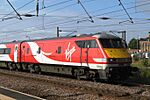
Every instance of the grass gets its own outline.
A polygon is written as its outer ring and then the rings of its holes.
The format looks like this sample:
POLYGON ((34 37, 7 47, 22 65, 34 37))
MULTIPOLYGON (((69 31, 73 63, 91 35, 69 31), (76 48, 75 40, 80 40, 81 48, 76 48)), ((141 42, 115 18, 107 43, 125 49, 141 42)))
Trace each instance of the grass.
POLYGON ((133 61, 132 65, 130 66, 134 67, 138 67, 140 71, 140 75, 138 77, 134 77, 134 79, 140 83, 149 84, 150 84, 150 60, 146 59, 140 59, 136 61, 133 61))

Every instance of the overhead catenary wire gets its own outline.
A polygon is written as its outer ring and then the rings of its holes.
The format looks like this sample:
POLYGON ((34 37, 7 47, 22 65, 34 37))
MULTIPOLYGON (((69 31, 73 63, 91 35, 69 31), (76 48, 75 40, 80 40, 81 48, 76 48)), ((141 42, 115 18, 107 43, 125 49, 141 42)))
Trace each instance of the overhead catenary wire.
MULTIPOLYGON (((117 25, 113 24, 111 25, 104 25, 106 26, 110 26, 114 25, 117 26, 118 24, 117 25)), ((143 22, 143 24, 144 24, 144 23, 143 22)), ((91 27, 91 26, 90 25, 90 27, 91 27)), ((94 27, 95 27, 95 26, 94 25, 94 27)))
MULTIPOLYGON (((132 15, 132 14, 136 14, 146 12, 150 12, 150 10, 141 10, 143 11, 139 11, 133 12, 135 11, 129 13, 132 15)), ((127 15, 125 14, 121 14, 112 16, 110 16, 116 18, 117 19, 119 17, 127 15)), ((141 19, 144 18, 142 19, 147 19, 149 18, 145 18, 141 17, 141 18, 131 18, 134 19, 141 19)))
MULTIPOLYGON (((95 13, 95 12, 108 9, 118 6, 119 5, 116 5, 112 6, 100 9, 93 11, 90 13, 95 13)), ((61 10, 67 7, 75 5, 77 3, 69 5, 68 5, 64 7, 56 9, 57 10, 61 10)), ((88 1, 83 1, 83 3, 89 2, 92 1, 96 1, 94 0, 86 0, 88 1)), ((113 13, 115 11, 111 12, 105 13, 103 14, 113 13)), ((127 5, 131 3, 132 3, 134 2, 125 3, 127 4, 127 5)), ((79 15, 75 17, 78 17, 83 14, 79 14, 79 15)), ((147 0, 143 1, 141 2, 147 2, 147 0)), ((18 23, 14 23, 16 24, 20 23, 22 22, 16 22, 18 23)), ((15 24, 13 23, 12 23, 13 26, 15 24)), ((51 4, 54 6, 55 4, 51 4)), ((54 9, 52 12, 55 11, 54 9)), ((119 11, 121 11, 120 9, 119 11)), ((61 5, 61 2, 60 3, 61 5)), ((51 5, 50 6, 51 8, 51 5)), ((56 5, 56 6, 57 6, 58 5, 56 5)), ((117 11, 116 10, 116 12, 117 12, 117 11)), ((6 27, 6 26, 5 25, 5 27, 6 27)))
MULTIPOLYGON (((72 7, 78 4, 76 3, 74 3, 74 2, 70 4, 62 7, 60 7, 56 9, 52 10, 46 14, 48 14, 51 13, 62 10, 69 7, 72 7)), ((97 0, 84 0, 86 1, 82 1, 82 3, 86 3, 95 1, 97 0)), ((81 15, 81 14, 80 13, 80 15, 81 15)))
MULTIPOLYGON (((90 20, 89 21, 93 23, 94 23, 94 21, 92 17, 88 12, 80 0, 78 0, 78 5, 79 3, 88 16, 90 20)), ((80 22, 82 21, 78 21, 78 23, 80 22)))
MULTIPOLYGON (((131 20, 128 20, 132 23, 134 23, 130 15, 129 14, 121 1, 122 0, 117 0, 120 2, 119 6, 120 4, 123 8, 125 12, 129 18, 131 20)), ((123 22, 125 22, 124 20, 123 22)), ((121 21, 120 23, 122 23, 121 21)))
MULTIPOLYGON (((7 0, 7 1, 11 7, 17 15, 18 16, 21 21, 22 19, 20 15, 10 2, 9 0, 7 0)), ((2 21, 6 19, 5 18, 3 19, 2 20, 2 21)))
MULTIPOLYGON (((92 28, 105 27, 110 26, 108 27, 113 26, 111 27, 115 26, 118 26, 120 24, 113 24, 109 25, 101 25, 93 26, 95 25, 91 26, 80 26, 80 28, 78 28, 84 30, 88 28, 88 29, 92 28), (87 28, 84 28, 85 27, 87 28)), ((35 32, 39 31, 39 32, 35 34, 39 34, 38 33, 40 34, 40 30, 44 30, 42 29, 35 29, 37 30, 26 31, 24 31, 24 32, 34 32, 35 31, 35 32)), ((22 30, 21 30, 18 32, 19 31, 17 30, 13 32, 17 33, 16 32, 18 33, 21 33, 22 35, 23 31, 22 30)), ((148 23, 136 23, 137 25, 140 24, 144 24, 147 25, 145 24, 150 24, 150 22, 146 22, 148 23)), ((9 34, 9 38, 11 36, 15 36, 13 34, 9 34)), ((134 25, 132 24, 121 24, 124 25, 134 25)), ((48 29, 50 28, 45 28, 48 29)), ((135 24, 135 23, 134 22, 134 24, 135 24)), ((19 35, 20 34, 18 34, 18 35, 19 35)))
MULTIPOLYGON (((68 23, 73 21, 69 21, 70 22, 66 22, 64 23, 68 23)), ((139 5, 140 6, 145 5, 143 4, 141 5, 139 5)), ((60 23, 60 24, 63 24, 64 22, 62 23, 60 23)), ((74 21, 76 20, 72 20, 74 21)), ((59 23, 57 23, 58 25, 59 23)), ((138 4, 137 6, 138 7, 138 4)), ((130 8, 131 10, 131 7, 130 8)), ((119 11, 120 11, 120 10, 119 9, 119 11)))
MULTIPOLYGON (((56 9, 51 12, 53 12, 59 10, 61 10, 67 7, 74 6, 72 5, 77 5, 77 3, 72 3, 74 4, 71 4, 67 6, 56 9)), ((51 7, 61 5, 62 2, 58 2, 60 3, 56 3, 48 6, 46 7, 51 7)), ((9 25, 15 25, 20 23, 24 23, 23 22, 22 20, 21 22, 15 22, 14 24, 14 22, 10 24, 9 25)), ((97 1, 95 0, 86 0, 82 2, 85 3, 93 1, 97 1)), ((7 27, 8 25, 3 25, 5 26, 1 26, 3 27, 7 27)), ((25 19, 24 21, 27 20, 32 20, 30 19, 25 19)), ((74 16, 75 18, 80 16, 74 16)), ((70 17, 65 17, 68 18, 72 18, 70 17)), ((44 15, 40 15, 38 16, 42 16, 44 15)), ((71 0, 66 0, 69 1, 71 0)), ((46 14, 45 17, 47 16, 46 14)), ((35 9, 34 11, 36 11, 35 9)), ((30 13, 29 11, 28 13, 30 13)), ((65 3, 65 2, 64 1, 64 3, 65 3)), ((33 12, 33 11, 32 10, 32 12, 33 12)), ((61 16, 60 15, 60 17, 61 17, 61 16)), ((34 18, 34 17, 33 16, 33 18, 34 18)), ((57 19, 57 21, 58 21, 58 20, 57 19)))
MULTIPOLYGON (((51 16, 47 15, 47 17, 55 17, 55 16, 51 16)), ((82 18, 80 15, 78 18, 82 18)), ((45 30, 48 28, 47 26, 45 30)), ((69 24, 68 22, 67 27, 69 24)), ((114 13, 110 14, 113 15, 113 14, 114 13)), ((64 26, 63 23, 62 26, 64 26)), ((73 15, 72 18, 74 17, 73 15)), ((96 11, 95 13, 97 13, 96 11)), ((54 27, 53 25, 52 27, 54 27)), ((16 33, 15 31, 14 33, 16 33)), ((59 11, 59 10, 58 9, 58 11, 59 11)), ((40 16, 40 15, 39 14, 39 16, 40 16)), ((45 15, 45 17, 46 17, 46 16, 45 15)), ((57 17, 58 16, 56 16, 56 17, 57 17)), ((61 16, 60 17, 61 19, 61 16)), ((65 16, 64 17, 65 19, 65 16)), ((67 18, 67 17, 66 16, 66 18, 67 18)), ((84 18, 84 17, 83 16, 83 18, 84 18)), ((112 17, 111 16, 111 18, 112 18, 112 17)), ((133 19, 134 19, 134 18, 133 17, 133 19)), ((94 18, 94 20, 95 20, 95 19, 94 18)), ((65 20, 64 19, 64 21, 65 21, 65 20)), ((20 22, 19 21, 19 23, 20 23, 20 22)), ((70 25, 71 25, 71 24, 70 23, 70 25)), ((40 26, 39 25, 39 27, 40 27, 40 26)), ((50 27, 51 27, 51 26, 50 25, 50 27)), ((94 28, 94 27, 93 26, 93 28, 94 28)), ((37 30, 38 30, 38 29, 37 28, 37 30)), ((21 32, 21 31, 20 30, 20 32, 21 32)), ((23 32, 23 31, 22 30, 22 32, 23 32)))
MULTIPOLYGON (((72 20, 59 22, 54 21, 54 23, 51 22, 51 23, 47 25, 57 25, 55 24, 59 25, 68 23, 73 22, 77 22, 75 21, 81 20, 86 18, 88 17, 82 17, 84 18, 80 18, 72 20)), ((123 11, 121 10, 116 10, 109 12, 97 15, 92 16, 94 17, 97 17, 103 15, 113 13, 123 11)), ((148 3, 141 4, 136 6, 137 7, 145 5, 150 4, 150 2, 148 3)), ((126 9, 131 9, 135 7, 130 7, 126 9)))
MULTIPOLYGON (((118 3, 117 5, 110 6, 108 7, 102 8, 92 11, 88 12, 91 13, 95 13, 99 11, 110 9, 116 7, 118 7, 118 3)), ((57 11, 63 10, 65 8, 70 7, 76 5, 76 3, 73 3, 66 6, 62 7, 61 7, 57 9, 53 10, 48 13, 47 14, 57 11)), ((86 1, 81 2, 83 3, 92 2, 93 1, 97 1, 95 0, 88 0, 86 1)), ((127 3, 123 4, 126 5, 134 3, 135 2, 129 2, 127 3)), ((143 3, 144 2, 149 2, 146 0, 142 0, 144 1, 138 1, 143 3)), ((80 14, 78 16, 84 15, 84 13, 80 14)))
MULTIPOLYGON (((35 1, 36 0, 31 0, 31 1, 18 8, 16 9, 17 11, 21 9, 35 1)), ((7 14, 1 18, 0 19, 4 18, 12 14, 13 13, 15 12, 13 11, 7 14)))
MULTIPOLYGON (((116 24, 109 24, 101 25, 103 24, 95 25, 91 25, 83 26, 79 26, 78 25, 79 29, 91 28, 104 27, 110 27, 119 26, 121 25, 114 23, 116 24)), ((43 30, 42 26, 41 28, 37 28, 33 30, 24 30, 22 29, 10 31, 0 31, 0 32, 4 33, 7 32, 31 32, 41 30, 43 30)), ((150 24, 150 22, 145 22, 139 21, 133 24, 128 23, 126 24, 122 24, 122 26, 126 26, 127 25, 131 26, 136 25, 141 25, 142 24, 143 25, 150 24)), ((53 26, 49 26, 51 27, 44 28, 47 29, 56 28, 53 26)), ((74 28, 74 26, 70 27, 66 27, 62 26, 62 28, 74 28)), ((13 35, 14 34, 12 34, 12 35, 13 35)), ((11 34, 11 33, 10 33, 10 34, 11 34)))
MULTIPOLYGON (((39 8, 39 11, 45 9, 56 6, 61 5, 67 3, 71 1, 74 1, 72 0, 65 0, 67 1, 62 1, 48 6, 46 6, 43 8, 44 7, 39 8)), ((36 11, 37 10, 31 10, 33 11, 29 11, 28 13, 32 13, 36 11)))

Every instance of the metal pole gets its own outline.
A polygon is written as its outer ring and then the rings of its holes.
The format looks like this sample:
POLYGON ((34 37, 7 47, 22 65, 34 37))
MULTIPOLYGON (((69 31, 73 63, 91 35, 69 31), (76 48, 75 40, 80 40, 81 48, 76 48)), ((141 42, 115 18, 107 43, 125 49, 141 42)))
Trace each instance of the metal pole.
POLYGON ((36 9, 36 14, 37 12, 36 16, 38 17, 39 11, 39 0, 37 0, 36 9))
POLYGON ((59 37, 59 27, 57 27, 57 37, 59 37))
POLYGON ((126 31, 122 31, 122 39, 126 41, 126 31))

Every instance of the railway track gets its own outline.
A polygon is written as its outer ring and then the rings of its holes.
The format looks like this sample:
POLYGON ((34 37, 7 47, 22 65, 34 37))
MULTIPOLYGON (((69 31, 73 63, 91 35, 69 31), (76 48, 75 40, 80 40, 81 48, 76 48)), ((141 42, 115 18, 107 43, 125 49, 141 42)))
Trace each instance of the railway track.
MULTIPOLYGON (((71 79, 61 78, 43 75, 34 74, 22 72, 18 72, 5 70, 0 69, 0 85, 3 85, 9 87, 9 86, 18 89, 18 87, 13 87, 13 85, 18 85, 16 86, 23 85, 25 84, 22 84, 28 82, 30 83, 27 83, 32 85, 26 85, 28 89, 27 90, 25 88, 25 86, 20 86, 20 90, 24 92, 28 92, 34 95, 36 94, 38 96, 46 99, 50 98, 50 100, 52 96, 58 98, 63 98, 68 96, 69 97, 72 95, 73 97, 75 96, 82 95, 86 95, 88 94, 96 96, 96 98, 102 98, 108 100, 117 100, 115 99, 122 100, 127 100, 125 99, 132 100, 136 100, 134 99, 141 100, 149 100, 150 96, 144 95, 142 94, 145 93, 146 93, 148 88, 150 87, 144 86, 138 86, 132 87, 116 85, 106 84, 102 83, 98 83, 83 81, 75 80, 71 79), (56 93, 55 95, 47 94, 45 94, 42 92, 44 94, 37 93, 35 92, 44 91, 46 91, 45 88, 46 85, 46 89, 50 91, 50 86, 53 87, 57 87, 58 90, 65 89, 61 92, 69 91, 68 90, 72 92, 72 94, 61 93, 61 95, 56 93), (7 83, 4 84, 1 79, 3 77, 4 77, 10 81, 11 81, 11 83, 7 83), (21 82, 23 80, 23 83, 17 83, 12 81, 16 81, 16 80, 21 82), (33 91, 32 87, 36 88, 35 91, 33 91), (30 90, 30 88, 33 92, 29 92, 30 90), (21 89, 25 89, 25 90, 23 90, 21 89), (9 84, 7 85, 5 84, 9 84), (39 87, 39 91, 38 90, 39 87), (11 84, 11 86, 10 85, 11 84)), ((5 81, 4 78, 3 81, 5 81)))

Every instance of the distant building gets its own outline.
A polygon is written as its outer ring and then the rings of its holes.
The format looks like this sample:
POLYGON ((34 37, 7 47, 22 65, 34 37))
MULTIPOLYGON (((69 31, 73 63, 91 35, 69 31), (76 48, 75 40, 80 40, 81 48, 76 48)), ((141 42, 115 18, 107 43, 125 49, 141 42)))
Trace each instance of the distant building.
POLYGON ((150 59, 150 33, 149 31, 149 36, 145 38, 140 38, 138 41, 138 49, 130 49, 128 50, 131 55, 132 59, 135 55, 136 56, 139 58, 145 58, 150 59))
POLYGON ((140 48, 141 52, 150 52, 150 33, 149 31, 149 36, 145 38, 140 38, 139 43, 140 48))

